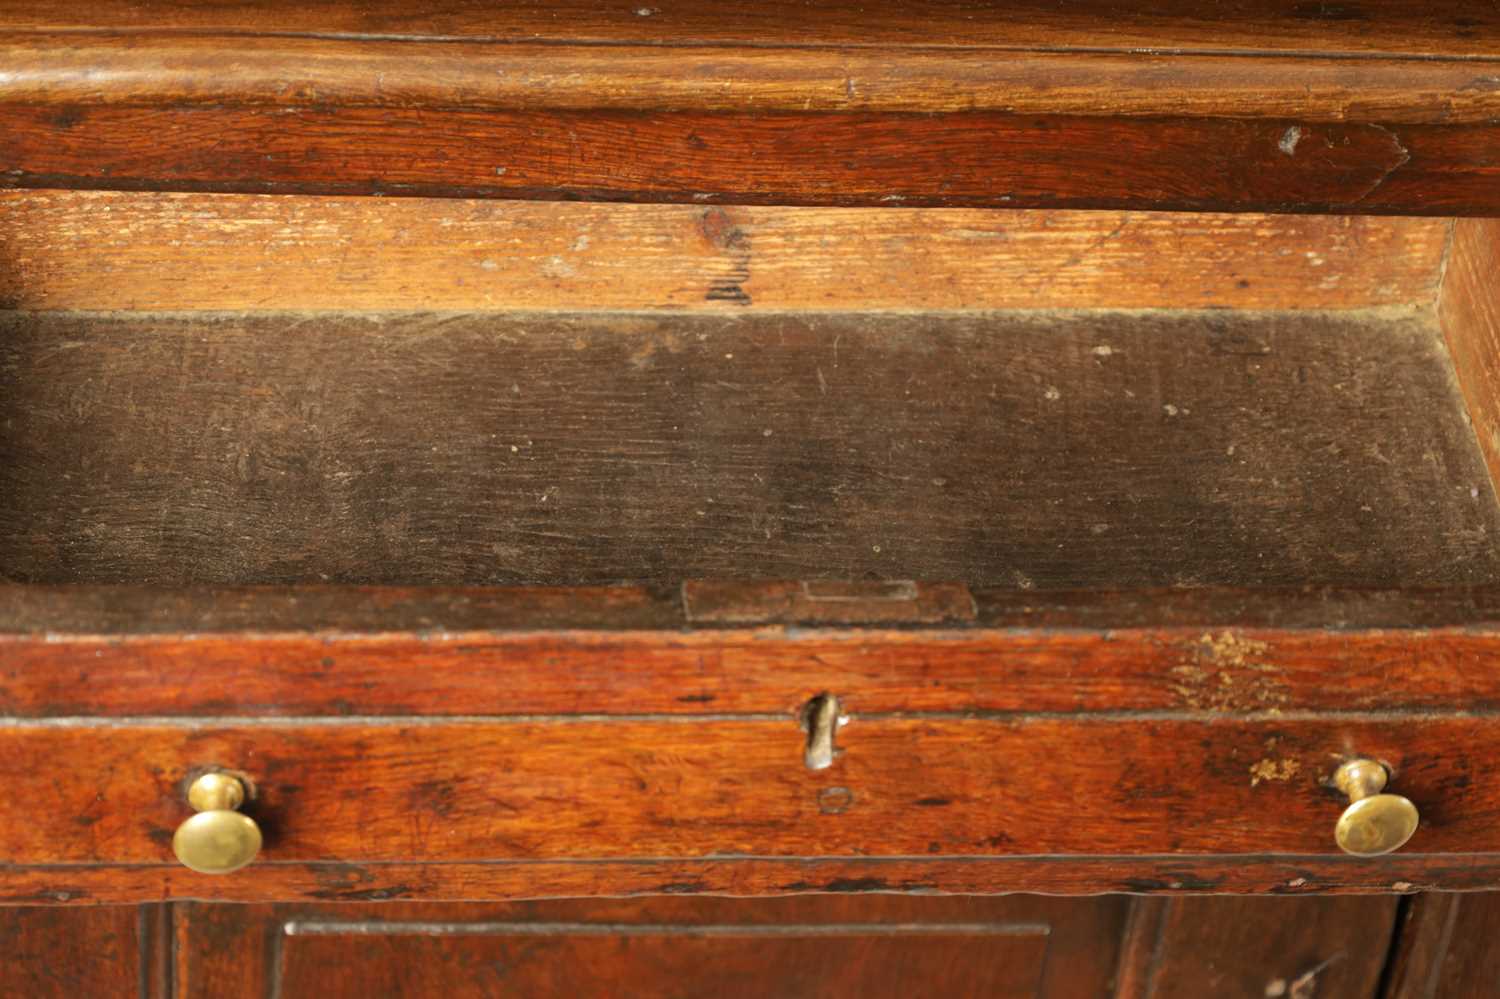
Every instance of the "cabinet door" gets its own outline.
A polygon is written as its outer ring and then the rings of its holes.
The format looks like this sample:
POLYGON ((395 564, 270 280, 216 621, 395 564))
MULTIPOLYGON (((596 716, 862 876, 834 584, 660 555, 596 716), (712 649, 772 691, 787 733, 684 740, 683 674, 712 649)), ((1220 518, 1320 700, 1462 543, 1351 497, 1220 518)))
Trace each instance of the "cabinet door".
POLYGON ((179 905, 177 980, 181 997, 278 995, 282 999, 368 999, 372 996, 524 997, 629 995, 671 997, 903 997, 932 994, 1008 997, 1109 995, 1130 903, 1124 896, 1071 900, 1024 896, 969 898, 857 895, 754 900, 662 897, 632 900, 581 900, 494 904, 179 905))
POLYGON ((1500 989, 1500 949, 1494 945, 1500 934, 1500 893, 1434 893, 1413 897, 1402 914, 1386 992, 1381 999, 1439 999, 1450 996, 1488 996, 1500 989))
MULTIPOLYGON (((197 997, 307 999, 500 996, 802 997, 958 996, 1171 999, 1180 996, 1376 997, 1396 922, 1396 897, 1134 897, 1051 898, 1038 896, 954 897, 847 894, 755 899, 670 897, 483 903, 178 904, 134 907, 0 908, 0 996, 197 997)), ((1459 995, 1467 967, 1450 961, 1442 981, 1459 995)))
POLYGON ((171 906, 159 904, 132 906, 46 906, 0 907, 0 996, 33 999, 75 999, 128 999, 171 996, 169 950, 171 906))

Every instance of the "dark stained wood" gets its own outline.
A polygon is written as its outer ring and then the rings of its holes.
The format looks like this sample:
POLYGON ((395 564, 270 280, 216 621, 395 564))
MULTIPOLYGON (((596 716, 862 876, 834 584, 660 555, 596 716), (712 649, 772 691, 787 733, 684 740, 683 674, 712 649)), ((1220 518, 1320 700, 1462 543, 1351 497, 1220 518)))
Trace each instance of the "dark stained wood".
POLYGON ((497 5, 477 0, 443 0, 414 7, 390 0, 301 4, 286 0, 150 0, 98 0, 83 6, 55 0, 10 0, 0 14, 0 28, 17 32, 79 32, 154 35, 168 34, 291 35, 465 39, 677 45, 705 43, 816 46, 1065 48, 1173 51, 1403 54, 1443 58, 1500 56, 1500 16, 1492 7, 1459 0, 1363 0, 1357 7, 1309 5, 1298 0, 1254 0, 1212 8, 1187 0, 1124 6, 1104 0, 1086 0, 1060 5, 1038 0, 1016 0, 1002 5, 953 0, 841 0, 811 5, 793 0, 688 2, 659 8, 569 0, 497 5))
MULTIPOLYGON (((1179 711, 1205 712, 1494 710, 1500 703, 1500 672, 1473 666, 1500 657, 1500 591, 1409 591, 1392 593, 1147 591, 1136 594, 982 593, 978 605, 982 628, 951 620, 940 627, 816 627, 817 619, 773 627, 724 628, 686 619, 677 592, 628 587, 533 590, 290 589, 169 591, 134 588, 64 588, 0 586, 0 703, 11 717, 405 715, 782 713, 791 718, 812 695, 831 690, 856 712, 1179 711)), ((882 599, 868 618, 889 621, 892 609, 882 599)))
POLYGON ((31 999, 73 999, 84 996, 106 999, 141 999, 166 995, 160 969, 166 942, 160 934, 160 924, 166 917, 166 906, 132 905, 66 908, 30 907, 0 907, 0 994, 31 999))
POLYGON ((812 772, 802 763, 803 734, 794 713, 767 716, 592 717, 304 722, 214 720, 55 725, 13 722, 0 729, 0 775, 11 790, 0 835, 4 856, 15 865, 171 863, 171 831, 189 814, 182 792, 195 774, 217 767, 244 772, 255 793, 245 810, 265 826, 265 861, 429 862, 706 857, 994 857, 1038 855, 1121 856, 1264 854, 1335 856, 1332 831, 1343 800, 1325 784, 1339 761, 1355 754, 1382 759, 1393 769, 1393 785, 1422 809, 1422 826, 1408 848, 1414 854, 1500 853, 1500 799, 1473 777, 1500 748, 1500 724, 1492 717, 1275 714, 1246 719, 1199 715, 1024 715, 990 718, 859 714, 839 730, 834 767, 812 772))
POLYGON ((1375 996, 1395 923, 1397 898, 1389 896, 1381 898, 1175 898, 1164 900, 1157 938, 1151 942, 1152 961, 1146 978, 1117 993, 1119 999, 1193 999, 1208 995, 1307 999, 1314 996, 1375 996))
MULTIPOLYGON (((174 902, 174 943, 172 949, 173 999, 234 999, 264 999, 275 996, 297 999, 296 995, 275 991, 280 974, 279 953, 283 938, 281 923, 273 918, 279 906, 210 904, 200 902, 174 902)), ((388 989, 376 989, 373 994, 386 994, 388 989)), ((352 908, 340 904, 339 910, 352 908)), ((385 906, 369 906, 375 910, 385 906)))
POLYGON ((1490 893, 1457 895, 1433 893, 1414 897, 1407 915, 1383 999, 1438 999, 1449 996, 1481 996, 1492 990, 1500 978, 1500 955, 1493 944, 1500 931, 1500 895, 1490 893))
POLYGON ((963 994, 1086 997, 1107 995, 1126 899, 851 897, 826 896, 757 900, 700 898, 608 899, 478 905, 345 904, 233 906, 194 904, 181 906, 178 996, 285 996, 614 994, 627 982, 632 993, 659 996, 748 995, 802 996, 912 995, 938 982, 963 994))
POLYGON ((1500 489, 1500 219, 1483 220, 1463 220, 1456 222, 1439 301, 1439 314, 1459 382, 1463 389, 1475 434, 1488 463, 1492 482, 1500 489))
POLYGON ((944 209, 868 210, 236 195, 133 194, 68 191, 0 192, 0 303, 23 310, 547 310, 840 311, 1128 308, 1353 309, 1432 303, 1452 225, 1444 219, 944 209))
POLYGON ((384 314, 0 315, 0 573, 17 582, 192 584, 331 582, 409 584, 680 582, 684 578, 929 580, 1036 589, 1195 585, 1413 585, 1494 581, 1500 514, 1467 423, 1439 331, 1425 316, 1208 312, 1118 314, 623 316, 384 314))
POLYGON ((1137 999, 1148 994, 1154 971, 1161 957, 1162 927, 1167 912, 1168 900, 1165 896, 1139 894, 1131 898, 1121 941, 1120 957, 1115 976, 1115 999, 1137 999))
POLYGON ((74 9, 50 0, 28 0, 0 10, 1 177, 23 187, 410 194, 847 205, 1050 206, 1486 214, 1500 209, 1493 149, 1500 131, 1500 16, 1463 1, 1366 0, 1355 6, 1287 0, 1249 0, 1231 5, 1018 2, 732 3, 688 2, 662 7, 552 0, 499 10, 468 0, 413 11, 395 4, 111 3, 74 9))
MULTIPOLYGON (((746 608, 738 624, 881 624, 890 599, 936 586, 957 600, 954 583, 825 581, 811 585, 814 593, 842 584, 855 589, 854 613, 842 609, 832 623, 817 601, 798 601, 790 608, 764 597, 806 582, 695 580, 678 586, 522 587, 359 587, 324 585, 168 588, 119 585, 0 585, 0 634, 11 640, 43 636, 54 642, 100 638, 115 644, 128 637, 172 643, 229 636, 270 642, 328 633, 345 640, 417 638, 436 643, 465 632, 471 636, 518 631, 670 631, 686 642, 689 630, 718 632, 701 641, 734 641, 733 627, 690 617, 684 594, 709 590, 746 608), (748 612, 757 601, 761 615, 748 612)), ((1359 643, 1375 637, 1360 632, 1385 632, 1398 644, 1405 634, 1447 642, 1467 633, 1479 641, 1500 621, 1500 586, 1388 588, 1293 587, 1027 591, 1011 587, 970 590, 974 615, 944 616, 945 629, 926 637, 950 637, 967 626, 1008 630, 1048 629, 1050 640, 1066 640, 1070 631, 1185 630, 1192 632, 1252 629, 1283 642, 1293 637, 1275 632, 1320 632, 1324 641, 1359 643)), ((1276 658, 1296 659, 1335 652, 1307 645, 1276 658)), ((864 627, 857 633, 880 643, 895 641, 895 635, 864 627)), ((805 632, 787 637, 802 641, 845 636, 805 632)), ((1407 675, 1419 666, 1413 662, 1401 668, 1407 675)))
POLYGON ((861 206, 1128 208, 1466 215, 1500 212, 1500 169, 1492 156, 1500 131, 1494 124, 1448 126, 1317 123, 1286 119, 1050 117, 979 112, 932 115, 910 113, 527 111, 378 108, 309 109, 0 105, 0 177, 8 187, 407 195, 861 206))
POLYGON ((408 900, 444 901, 683 895, 769 897, 811 893, 874 895, 989 894, 1021 892, 1068 895, 1126 892, 1168 896, 1212 894, 1385 894, 1410 891, 1494 889, 1500 882, 1500 854, 1399 854, 1371 860, 1325 855, 982 857, 912 857, 726 858, 447 863, 259 862, 242 875, 208 877, 171 864, 0 866, 0 905, 87 905, 176 898, 248 902, 344 902, 408 900))
POLYGON ((1398 912, 1397 931, 1388 960, 1388 971, 1380 993, 1381 999, 1436 999, 1436 987, 1442 971, 1442 964, 1451 941, 1462 896, 1456 893, 1433 892, 1408 898, 1398 912))

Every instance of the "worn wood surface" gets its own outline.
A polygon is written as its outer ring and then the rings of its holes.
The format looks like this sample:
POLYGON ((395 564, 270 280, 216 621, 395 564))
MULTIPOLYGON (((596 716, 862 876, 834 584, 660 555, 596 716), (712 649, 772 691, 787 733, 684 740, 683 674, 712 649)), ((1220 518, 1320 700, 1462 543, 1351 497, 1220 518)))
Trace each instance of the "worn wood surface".
POLYGON ((1500 981, 1500 956, 1493 945, 1500 928, 1500 894, 1486 893, 1469 895, 1427 894, 1413 898, 1406 914, 1384 999, 1440 999, 1447 996, 1482 995, 1500 981))
POLYGON ((1475 433, 1488 464, 1492 481, 1500 488, 1500 219, 1464 220, 1456 222, 1439 300, 1439 315, 1475 433))
MULTIPOLYGON (((67 999, 81 995, 151 999, 307 997, 335 995, 554 994, 564 990, 595 994, 623 981, 654 995, 734 994, 736 988, 754 988, 753 995, 870 995, 899 984, 906 996, 933 982, 994 996, 1009 981, 1025 996, 1161 997, 1216 982, 1222 995, 1261 995, 1284 971, 1310 964, 1313 955, 1346 952, 1311 977, 1319 995, 1374 995, 1363 983, 1364 965, 1383 956, 1372 940, 1390 925, 1392 898, 1158 898, 938 897, 847 894, 756 899, 671 896, 502 903, 322 903, 233 905, 195 902, 140 906, 7 909, 0 913, 7 946, 0 982, 7 995, 67 999), (1145 937, 1121 928, 1144 908, 1174 915, 1165 934, 1159 918, 1145 937), (1134 981, 1115 965, 1140 958, 1154 970, 1150 982, 1134 981), (757 955, 753 965, 736 961, 749 948, 757 955)), ((1489 983, 1475 967, 1468 978, 1449 973, 1443 996, 1489 983)), ((1453 908, 1459 896, 1419 896, 1412 911, 1453 908)), ((1483 946, 1482 926, 1458 943, 1483 946)), ((1472 894, 1463 901, 1472 909, 1487 900, 1472 894)))
POLYGON ((1027 588, 1306 584, 1409 585, 1492 581, 1500 561, 1493 540, 1500 521, 1438 331, 1423 315, 1191 312, 749 317, 292 314, 133 316, 10 313, 0 319, 0 572, 17 582, 166 584, 332 582, 405 584, 671 582, 685 578, 924 579, 1027 588))
POLYGON ((90 908, 0 907, 0 990, 4 995, 32 999, 73 999, 82 995, 102 999, 144 999, 166 995, 166 941, 164 930, 165 907, 153 905, 90 908))
MULTIPOLYGON (((1289 118, 1299 121, 1453 125, 1494 119, 1500 104, 1495 61, 1366 54, 1355 60, 1336 52, 1109 52, 1090 37, 1087 50, 986 48, 967 38, 945 49, 897 43, 810 45, 803 38, 781 46, 768 39, 660 44, 642 39, 611 44, 344 37, 229 32, 25 33, 0 27, 0 102, 52 105, 377 107, 920 112, 999 111, 1024 114, 1289 118)), ((803 6, 797 20, 773 27, 802 28, 819 10, 803 6)), ((917 22, 914 31, 931 30, 932 22, 917 22)))
POLYGON ((903 858, 729 858, 445 863, 259 862, 241 875, 212 878, 169 864, 0 866, 0 905, 97 905, 177 898, 245 902, 344 902, 410 900, 448 901, 682 895, 769 897, 807 893, 862 894, 977 894, 1030 893, 1080 895, 1120 892, 1160 895, 1237 894, 1303 895, 1492 890, 1500 883, 1500 854, 1441 855, 1401 854, 1369 860, 1323 854, 1303 855, 903 858))
POLYGON ((0 193, 0 304, 23 310, 360 309, 761 310, 832 311, 1135 308, 1353 309, 1432 303, 1451 226, 1445 219, 936 209, 888 210, 729 207, 37 191, 0 193))
POLYGON ((480 905, 347 904, 234 906, 189 903, 178 906, 178 996, 297 997, 384 994, 518 995, 615 994, 625 982, 633 993, 657 996, 750 995, 820 996, 911 995, 938 981, 965 994, 1082 997, 1107 995, 1127 899, 851 897, 806 897, 757 900, 703 898, 605 899, 480 905))
POLYGON ((1377 994, 1395 923, 1397 898, 1389 896, 1382 898, 1176 898, 1140 902, 1157 908, 1152 932, 1133 942, 1141 954, 1128 956, 1144 965, 1142 975, 1121 981, 1116 999, 1193 999, 1208 995, 1308 999, 1313 996, 1370 997, 1377 994))
POLYGON ((25 0, 0 11, 1 174, 10 185, 195 190, 284 191, 783 203, 1212 208, 1466 214, 1500 210, 1493 150, 1500 128, 1500 16, 1459 0, 1421 7, 1408 0, 1337 4, 1260 0, 1205 10, 1184 0, 1152 5, 933 2, 603 5, 565 0, 498 9, 466 0, 411 11, 394 4, 123 3, 70 8, 51 0, 25 0))
POLYGON ((6 186, 287 193, 414 195, 855 206, 1130 208, 1462 215, 1500 212, 1500 169, 1493 156, 1500 125, 1486 123, 1448 126, 1173 117, 1032 116, 987 112, 941 114, 856 112, 688 112, 428 109, 69 106, 0 105, 0 177, 6 186))
POLYGON ((214 719, 71 724, 10 722, 0 729, 0 774, 11 791, 0 846, 11 865, 171 863, 171 832, 189 813, 182 792, 195 774, 218 766, 243 771, 256 790, 245 810, 264 826, 266 861, 424 862, 729 857, 946 857, 1227 855, 1238 854, 1335 855, 1332 832, 1343 799, 1325 784, 1341 759, 1357 754, 1382 759, 1394 770, 1393 787, 1419 804, 1423 824, 1408 848, 1415 854, 1500 853, 1499 800, 1472 777, 1500 747, 1500 726, 1494 718, 1383 714, 1314 715, 1272 712, 1247 719, 1200 714, 1019 715, 1000 717, 858 714, 837 733, 838 756, 831 770, 809 771, 801 761, 805 737, 794 715, 568 716, 436 720, 409 718, 308 721, 214 719))
POLYGON ((1307 5, 1296 0, 1253 0, 1227 8, 1206 8, 1189 0, 1173 0, 1123 9, 1104 0, 1084 0, 1063 6, 1030 0, 997 6, 950 0, 801 3, 796 0, 680 4, 665 9, 565 0, 498 6, 477 0, 445 0, 415 9, 390 0, 309 6, 290 2, 175 0, 102 0, 82 7, 53 0, 10 0, 0 14, 0 26, 9 31, 150 34, 310 35, 466 38, 512 42, 527 41, 661 44, 732 43, 900 47, 957 46, 1155 50, 1403 54, 1437 57, 1500 57, 1500 15, 1492 8, 1456 0, 1365 0, 1357 8, 1307 5))
MULTIPOLYGON (((1462 895, 1455 893, 1430 893, 1405 899, 1398 914, 1397 933, 1389 959, 1389 970, 1380 999, 1436 999, 1444 963, 1454 936, 1462 895)), ((1480 910, 1486 909, 1484 896, 1479 896, 1480 910)))
MULTIPOLYGON (((1500 705, 1500 671, 1484 668, 1500 656, 1500 600, 1494 591, 1402 591, 1393 593, 1152 591, 1124 595, 980 592, 974 601, 976 621, 955 617, 914 629, 884 600, 801 605, 799 616, 784 617, 779 603, 767 604, 763 627, 688 620, 677 595, 634 588, 445 591, 317 589, 170 592, 148 588, 57 588, 0 586, 0 710, 14 718, 234 715, 247 716, 537 714, 795 714, 811 696, 830 690, 852 712, 1184 711, 1213 713, 1491 710, 1500 705)), ((742 607, 764 586, 748 584, 742 607)))
MULTIPOLYGON (((360 587, 321 585, 169 588, 120 585, 0 585, 0 635, 9 640, 43 638, 52 642, 138 638, 166 642, 227 637, 260 641, 331 636, 341 639, 418 637, 444 641, 453 633, 644 631, 727 631, 748 625, 805 625, 787 637, 800 641, 837 636, 805 630, 852 625, 925 624, 951 630, 970 626, 1007 630, 1048 629, 1056 639, 1075 631, 1255 629, 1267 633, 1316 631, 1329 641, 1361 641, 1361 632, 1380 632, 1392 639, 1483 635, 1500 622, 1500 589, 1493 585, 1379 588, 1311 586, 1245 589, 1218 587, 1026 592, 1013 587, 972 589, 957 583, 876 580, 770 581, 689 580, 679 585, 617 585, 593 587, 360 587), (912 603, 912 616, 895 614, 891 603, 912 603), (704 614, 704 593, 714 600, 704 614), (801 596, 788 603, 788 590, 801 596)), ((858 633, 887 642, 893 637, 864 626, 858 633)))

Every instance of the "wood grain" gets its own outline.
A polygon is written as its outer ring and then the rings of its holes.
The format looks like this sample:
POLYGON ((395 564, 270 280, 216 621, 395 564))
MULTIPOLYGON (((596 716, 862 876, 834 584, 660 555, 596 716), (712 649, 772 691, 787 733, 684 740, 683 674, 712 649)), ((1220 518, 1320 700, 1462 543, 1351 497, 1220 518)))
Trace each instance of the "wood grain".
POLYGON ((1487 462, 1493 487, 1500 490, 1500 220, 1463 220, 1456 223, 1439 301, 1439 314, 1459 383, 1462 387, 1475 434, 1487 462))
POLYGON ((1480 583, 1496 579, 1499 519, 1437 329, 1423 316, 1208 312, 746 317, 405 314, 3 314, 0 328, 0 571, 16 582, 194 584, 331 582, 413 584, 680 582, 683 578, 939 580, 1030 589, 1339 584, 1364 586, 1480 583))
POLYGON ((461 39, 673 45, 705 43, 814 46, 1064 48, 1098 49, 1396 54, 1443 58, 1500 57, 1500 16, 1493 8, 1458 0, 1365 0, 1356 7, 1310 5, 1297 0, 1254 0, 1209 10, 1191 0, 1171 0, 1122 8, 1105 0, 1085 0, 1060 6, 1039 0, 1019 0, 1000 6, 968 3, 963 0, 844 0, 808 5, 793 0, 689 2, 661 8, 565 0, 499 6, 478 0, 443 0, 415 8, 389 0, 304 4, 247 0, 155 0, 149 3, 103 0, 83 6, 52 0, 10 0, 0 14, 0 28, 18 32, 161 34, 297 35, 461 39))
POLYGON ((1006 112, 1019 114, 1289 118, 1309 123, 1460 124, 1490 121, 1500 107, 1495 63, 1470 59, 1392 58, 1369 52, 1354 60, 1335 52, 1259 53, 1109 52, 1089 39, 1089 50, 910 47, 890 40, 868 48, 851 39, 831 48, 759 39, 745 42, 502 43, 380 38, 216 33, 39 34, 0 30, 0 103, 55 105, 504 108, 760 111, 1006 112))
MULTIPOLYGON (((524 926, 487 933, 356 935, 290 936, 282 950, 282 986, 292 994, 356 999, 390 987, 405 995, 441 994, 481 999, 504 987, 519 995, 606 993, 623 981, 644 994, 681 999, 711 994, 729 999, 754 999, 770 994, 789 997, 862 996, 885 999, 907 996, 938 979, 956 990, 1006 999, 1028 999, 1045 994, 1077 996, 1077 991, 1042 992, 1040 986, 1050 942, 1046 926, 1001 924, 983 927, 927 928, 896 935, 876 926, 845 929, 830 938, 817 927, 787 927, 780 933, 670 927, 635 927, 615 935, 585 927, 538 932, 524 926), (344 969, 330 979, 328 968, 344 969)), ((1103 995, 1104 980, 1070 982, 1103 995)))
POLYGON ((4 961, 0 963, 0 989, 5 995, 38 999, 69 999, 85 995, 102 999, 139 999, 166 994, 156 968, 165 943, 155 932, 163 906, 101 906, 92 908, 0 907, 0 939, 3 943, 4 961))
POLYGON ((1011 995, 1001 984, 1024 986, 1021 996, 1103 997, 1107 989, 1126 899, 867 897, 805 896, 762 900, 672 897, 487 904, 323 904, 235 906, 190 903, 179 906, 178 995, 185 998, 389 994, 614 994, 627 981, 632 992, 656 996, 749 995, 801 996, 909 995, 936 980, 987 995, 1011 995))
POLYGON ((1170 117, 1034 116, 987 112, 939 114, 855 112, 688 112, 370 108, 146 107, 0 104, 0 180, 13 187, 335 194, 368 194, 805 205, 1277 211, 1437 215, 1493 214, 1500 210, 1500 168, 1493 157, 1500 126, 1489 123, 1447 126, 1170 117))
POLYGON ((1406 899, 1398 913, 1397 932, 1388 960, 1389 970, 1379 999, 1436 999, 1436 989, 1456 926, 1458 910, 1462 897, 1459 893, 1433 892, 1406 899))
POLYGON ((1042 211, 797 209, 770 207, 720 207, 37 191, 0 193, 0 304, 23 310, 481 309, 796 311, 966 310, 1064 308, 1219 308, 1332 309, 1372 308, 1433 302, 1451 225, 1435 219, 1042 211))
POLYGON ((951 0, 916 3, 683 3, 669 8, 554 0, 499 11, 470 0, 412 11, 392 4, 109 3, 75 11, 53 0, 25 0, 0 13, 0 126, 6 133, 0 176, 20 186, 822 204, 1116 208, 1129 207, 1478 214, 1500 211, 1493 149, 1500 131, 1500 18, 1458 0, 1422 7, 1409 0, 1368 0, 1357 7, 1297 0, 1251 0, 1206 12, 1186 1, 1123 9, 1106 1, 977 5, 951 0))
POLYGON ((1182 711, 1211 713, 1490 710, 1500 706, 1500 672, 1480 667, 1500 658, 1500 602, 1434 591, 1336 596, 1303 590, 1272 594, 1144 592, 1122 601, 1105 594, 1080 595, 1049 611, 1050 594, 983 595, 980 626, 834 628, 823 626, 718 628, 688 622, 674 598, 631 590, 445 591, 306 589, 231 592, 1 587, 0 708, 10 718, 51 718, 214 715, 281 716, 528 714, 752 713, 793 718, 810 697, 829 690, 854 712, 1182 711))
POLYGON ((1467 632, 1479 638, 1500 620, 1500 587, 1484 586, 1399 587, 1386 589, 1309 586, 1273 588, 1132 588, 1123 590, 1027 591, 1011 587, 971 589, 960 584, 913 581, 843 581, 803 582, 696 580, 679 585, 618 585, 595 587, 360 587, 316 585, 281 587, 191 587, 0 585, 0 634, 8 638, 103 639, 150 638, 172 642, 200 638, 279 639, 311 634, 347 638, 448 637, 443 633, 689 631, 727 632, 735 625, 802 625, 804 629, 893 623, 886 602, 898 596, 915 601, 927 624, 1011 630, 1049 630, 1055 638, 1076 631, 1256 629, 1267 632, 1317 632, 1331 640, 1357 640, 1360 632, 1391 632, 1422 637, 1438 631, 1467 632), (822 594, 843 586, 874 591, 851 603, 872 613, 854 613, 846 603, 829 613, 821 601, 801 600, 788 607, 781 595, 787 585, 822 594), (733 622, 693 619, 692 604, 705 591, 735 610, 733 622), (959 594, 967 590, 973 613, 932 615, 921 609, 934 592, 951 605, 963 606, 959 594))
POLYGON ((1392 973, 1382 999, 1432 999, 1452 995, 1483 994, 1500 976, 1500 960, 1492 944, 1500 925, 1500 896, 1493 894, 1460 895, 1435 893, 1419 896, 1412 900, 1392 966, 1392 973))
POLYGON ((1376 995, 1395 921, 1398 899, 1392 896, 1381 898, 1329 898, 1307 899, 1263 898, 1172 898, 1165 901, 1149 975, 1138 990, 1120 992, 1117 999, 1194 999, 1203 995, 1288 997, 1376 995))
POLYGON ((259 862, 243 876, 205 877, 182 867, 163 864, 0 866, 0 905, 92 905, 178 898, 235 902, 317 902, 462 901, 678 895, 769 897, 805 894, 912 895, 1038 893, 1053 895, 1094 895, 1119 892, 1164 896, 1214 894, 1389 894, 1393 892, 1494 890, 1500 883, 1500 854, 1400 854, 1371 860, 1323 855, 1291 855, 938 858, 728 858, 451 863, 259 862))
POLYGON ((212 719, 95 724, 9 723, 0 729, 0 774, 10 789, 0 845, 12 865, 171 863, 171 832, 189 814, 182 791, 196 773, 219 766, 245 773, 256 794, 246 808, 266 833, 265 861, 423 862, 734 857, 896 857, 1334 855, 1332 829, 1343 800, 1325 784, 1341 759, 1362 754, 1388 762, 1395 787, 1422 809, 1422 826, 1408 848, 1415 854, 1497 853, 1500 804, 1473 776, 1500 747, 1500 724, 1492 717, 1273 714, 1244 720, 1201 713, 1178 716, 857 716, 838 732, 839 753, 831 770, 809 771, 802 762, 804 736, 795 717, 714 715, 426 720, 409 718, 307 722, 212 719))

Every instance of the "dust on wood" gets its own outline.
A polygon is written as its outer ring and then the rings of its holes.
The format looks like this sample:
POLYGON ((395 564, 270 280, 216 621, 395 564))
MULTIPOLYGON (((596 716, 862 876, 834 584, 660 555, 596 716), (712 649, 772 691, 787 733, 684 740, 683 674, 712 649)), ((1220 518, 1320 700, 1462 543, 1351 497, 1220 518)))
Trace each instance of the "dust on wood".
MULTIPOLYGON (((20 582, 501 584, 740 579, 930 579, 1040 589, 1152 586, 1484 583, 1500 576, 1499 516, 1437 332, 1424 316, 1352 313, 730 314, 726 315, 350 314, 0 315, 0 573, 20 582)), ((1240 638, 1211 635, 1183 652, 1183 703, 1223 709, 1278 705, 1276 677, 1240 638)))

